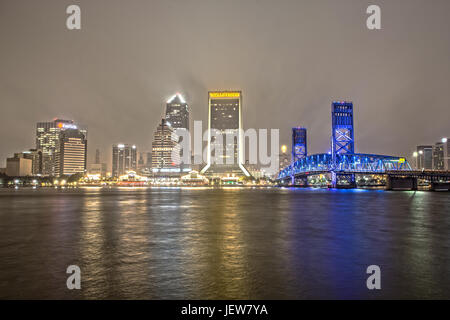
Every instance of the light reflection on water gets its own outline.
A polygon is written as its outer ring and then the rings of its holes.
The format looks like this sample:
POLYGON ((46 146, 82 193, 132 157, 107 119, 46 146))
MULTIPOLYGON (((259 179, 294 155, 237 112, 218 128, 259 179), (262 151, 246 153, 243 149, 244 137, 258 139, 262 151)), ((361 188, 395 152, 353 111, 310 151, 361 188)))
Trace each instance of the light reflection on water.
POLYGON ((314 189, 198 189, 162 188, 122 189, 103 189, 53 190, 0 190, 0 298, 120 298, 158 298, 232 299, 299 298, 450 298, 450 281, 448 277, 450 266, 450 193, 398 192, 314 189), (69 264, 80 265, 82 272, 82 291, 67 291, 65 270, 69 264), (377 292, 366 290, 366 267, 372 264, 380 265, 382 272, 382 290, 377 292))

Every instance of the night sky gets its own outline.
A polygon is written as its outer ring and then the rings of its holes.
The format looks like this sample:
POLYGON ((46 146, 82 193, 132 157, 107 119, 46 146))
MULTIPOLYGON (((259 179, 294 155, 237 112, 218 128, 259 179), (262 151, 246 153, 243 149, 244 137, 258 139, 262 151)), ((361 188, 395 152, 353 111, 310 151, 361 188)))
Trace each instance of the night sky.
POLYGON ((327 152, 329 148, 331 100, 353 100, 355 108, 356 152, 410 156, 417 144, 433 144, 445 136, 450 136, 450 0, 412 0, 381 1, 347 0, 278 0, 187 0, 169 1, 145 0, 46 1, 0 0, 0 166, 5 166, 6 157, 35 146, 35 128, 37 122, 51 120, 56 117, 71 119, 88 126, 89 161, 93 159, 97 147, 110 168, 111 145, 118 142, 137 144, 139 151, 150 151, 153 133, 163 114, 166 99, 178 91, 184 95, 191 108, 191 120, 207 120, 207 91, 217 89, 242 90, 244 128, 280 128, 281 143, 290 143, 290 126, 304 126, 308 128, 309 153, 327 152), (66 7, 71 4, 81 5, 82 30, 72 32, 66 28, 66 7), (380 5, 382 12, 382 30, 372 31, 366 28, 366 9, 371 3, 380 5))

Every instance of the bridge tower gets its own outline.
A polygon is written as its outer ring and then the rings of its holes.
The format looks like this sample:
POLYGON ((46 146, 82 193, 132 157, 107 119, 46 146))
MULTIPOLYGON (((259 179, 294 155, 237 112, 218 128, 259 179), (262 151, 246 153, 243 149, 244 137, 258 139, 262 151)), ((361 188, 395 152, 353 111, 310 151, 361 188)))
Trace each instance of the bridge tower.
POLYGON ((307 155, 307 132, 306 128, 299 127, 296 127, 292 128, 292 162, 296 162, 298 160, 306 157, 307 155))
POLYGON ((332 155, 335 160, 337 154, 351 154, 355 153, 354 140, 353 110, 353 103, 345 101, 333 101, 332 106, 332 155))
MULTIPOLYGON (((307 154, 307 129, 305 128, 299 127, 296 127, 292 128, 292 163, 294 163, 300 159, 306 158, 307 154)), ((292 185, 296 185, 298 183, 296 183, 294 175, 293 175, 291 181, 292 185)), ((303 185, 307 185, 307 180, 302 182, 303 185)))
POLYGON ((348 181, 351 186, 355 185, 355 177, 353 174, 347 175, 343 175, 338 173, 340 165, 338 162, 338 155, 353 154, 355 153, 354 131, 353 114, 353 103, 348 101, 333 101, 332 104, 332 150, 331 150, 334 169, 332 173, 332 183, 333 187, 339 187, 341 178, 348 181))

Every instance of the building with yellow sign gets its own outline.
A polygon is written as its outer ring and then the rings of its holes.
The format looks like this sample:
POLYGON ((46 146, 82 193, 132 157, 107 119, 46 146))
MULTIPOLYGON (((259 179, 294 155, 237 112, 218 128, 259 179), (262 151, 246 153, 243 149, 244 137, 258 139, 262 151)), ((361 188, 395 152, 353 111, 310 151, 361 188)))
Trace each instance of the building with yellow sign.
POLYGON ((242 95, 241 91, 210 91, 208 94, 208 129, 207 163, 201 172, 211 176, 224 176, 228 174, 234 174, 251 176, 244 166, 243 134, 242 129, 242 95))

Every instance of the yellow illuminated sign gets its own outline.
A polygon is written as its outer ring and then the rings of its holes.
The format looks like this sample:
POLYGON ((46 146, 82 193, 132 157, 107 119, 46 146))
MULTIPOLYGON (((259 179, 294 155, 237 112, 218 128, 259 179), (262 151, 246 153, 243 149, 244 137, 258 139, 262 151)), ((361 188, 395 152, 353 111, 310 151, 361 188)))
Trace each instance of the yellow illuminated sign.
POLYGON ((240 92, 210 92, 209 94, 210 98, 239 98, 240 96, 240 92))
POLYGON ((399 161, 399 163, 405 163, 405 158, 400 158, 399 161))

